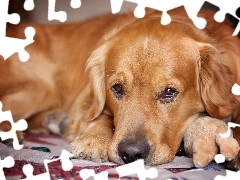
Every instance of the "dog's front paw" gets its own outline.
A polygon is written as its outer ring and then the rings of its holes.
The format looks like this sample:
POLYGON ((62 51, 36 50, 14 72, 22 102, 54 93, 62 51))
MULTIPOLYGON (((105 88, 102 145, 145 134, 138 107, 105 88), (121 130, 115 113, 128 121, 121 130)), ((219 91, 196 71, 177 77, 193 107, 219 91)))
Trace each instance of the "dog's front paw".
POLYGON ((196 167, 203 167, 210 163, 218 152, 220 149, 220 153, 226 157, 224 158, 228 161, 232 160, 237 157, 239 150, 239 145, 237 141, 232 137, 232 134, 226 138, 219 135, 227 132, 227 127, 226 123, 220 120, 212 118, 206 116, 198 119, 190 125, 184 135, 184 144, 186 152, 193 157, 193 162, 196 167))
POLYGON ((76 138, 70 145, 70 152, 74 154, 74 157, 97 162, 107 162, 108 160, 108 156, 107 152, 108 146, 110 140, 108 136, 102 135, 83 135, 81 136, 76 138))

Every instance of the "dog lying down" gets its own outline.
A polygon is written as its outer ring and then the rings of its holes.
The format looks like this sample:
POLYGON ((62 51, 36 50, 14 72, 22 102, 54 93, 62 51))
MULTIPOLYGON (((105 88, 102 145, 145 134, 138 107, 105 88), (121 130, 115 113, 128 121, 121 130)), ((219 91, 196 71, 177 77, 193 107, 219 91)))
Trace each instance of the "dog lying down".
MULTIPOLYGON (((25 63, 20 62, 16 54, 5 61, 1 58, 0 65, 0 100, 3 104, 3 110, 11 110, 15 121, 21 118, 27 119, 29 126, 29 130, 40 129, 46 132, 62 133, 71 142, 70 150, 76 157, 99 162, 111 161, 120 164, 129 163, 138 159, 143 159, 147 165, 157 165, 169 162, 173 159, 183 139, 186 151, 193 156, 194 163, 198 167, 206 166, 220 150, 229 162, 229 168, 240 169, 240 156, 239 152, 240 132, 238 128, 233 128, 233 135, 226 139, 220 137, 219 133, 227 132, 227 126, 222 119, 240 124, 240 98, 233 95, 231 89, 234 83, 240 84, 240 42, 238 37, 232 37, 233 30, 229 22, 216 23, 213 18, 214 12, 202 11, 199 16, 204 17, 208 23, 204 30, 197 29, 189 19, 183 9, 177 9, 169 12, 173 21, 168 25, 164 26, 160 24, 161 13, 149 10, 145 18, 136 20, 132 12, 124 14, 103 16, 80 23, 49 25, 31 25, 36 29, 35 42, 26 48, 32 58, 25 63)), ((24 29, 28 24, 10 28, 6 35, 20 38, 24 38, 24 29)), ((1 123, 1 130, 9 129, 8 124, 1 123)), ((20 140, 24 134, 18 133, 20 140)))

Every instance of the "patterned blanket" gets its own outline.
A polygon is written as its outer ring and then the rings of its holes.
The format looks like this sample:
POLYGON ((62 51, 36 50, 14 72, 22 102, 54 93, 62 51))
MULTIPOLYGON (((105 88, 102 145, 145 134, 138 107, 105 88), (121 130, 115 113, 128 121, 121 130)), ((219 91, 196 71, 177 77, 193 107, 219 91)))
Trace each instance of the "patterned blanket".
MULTIPOLYGON (((69 143, 67 142, 59 136, 53 135, 31 134, 27 134, 25 138, 24 148, 20 150, 15 150, 11 147, 7 147, 7 146, 0 143, 0 154, 1 160, 8 156, 12 156, 15 161, 15 165, 11 168, 4 168, 4 173, 7 179, 11 180, 18 179, 45 179, 43 180, 52 179, 75 179, 80 180, 85 178, 79 174, 83 169, 93 170, 96 174, 107 171, 108 179, 119 179, 119 175, 116 170, 119 165, 111 163, 98 163, 77 159, 71 159, 73 166, 70 170, 64 171, 62 167, 63 161, 59 160, 59 156, 60 156, 63 149, 68 150, 69 143), (44 163, 44 160, 51 160, 48 164, 44 163), (26 169, 24 171, 24 165, 28 165, 26 169)), ((185 157, 176 157, 171 163, 153 167, 157 169, 158 175, 159 176, 155 179, 162 180, 170 179, 175 180, 197 180, 201 179, 208 180, 213 180, 217 175, 226 176, 226 170, 220 165, 213 162, 208 166, 204 168, 194 168, 191 158, 185 157)), ((138 174, 130 174, 120 179, 139 179, 138 174)), ((145 169, 149 169, 150 167, 145 166, 145 169)))

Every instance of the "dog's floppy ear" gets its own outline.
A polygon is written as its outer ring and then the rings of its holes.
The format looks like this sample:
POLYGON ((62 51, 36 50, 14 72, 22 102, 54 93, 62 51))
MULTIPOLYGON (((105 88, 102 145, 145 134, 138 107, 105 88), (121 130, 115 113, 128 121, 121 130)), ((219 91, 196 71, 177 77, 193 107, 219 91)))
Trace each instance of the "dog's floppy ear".
POLYGON ((88 74, 89 82, 88 80, 89 91, 88 102, 84 102, 82 103, 87 103, 89 104, 87 109, 86 110, 85 114, 84 119, 88 120, 92 120, 98 117, 102 112, 104 108, 106 99, 105 80, 105 63, 106 55, 108 47, 107 43, 105 43, 92 52, 91 56, 89 58, 87 63, 86 72, 88 74))
POLYGON ((110 39, 119 32, 120 29, 113 29, 111 32, 107 33, 99 43, 103 44, 97 48, 97 49, 93 51, 87 62, 86 71, 88 75, 89 81, 88 85, 90 85, 90 94, 84 101, 85 104, 91 103, 89 104, 84 117, 85 120, 93 120, 96 118, 103 112, 105 104, 106 99, 105 78, 105 64, 107 53, 110 47, 111 43, 110 39), (91 99, 89 102, 89 98, 91 99))
POLYGON ((219 61, 220 56, 220 52, 213 46, 209 44, 203 43, 198 43, 200 56, 198 63, 200 87, 201 94, 206 110, 211 117, 222 119, 223 118, 230 116, 234 108, 238 103, 238 102, 234 96, 231 91, 233 84, 235 83, 233 79, 233 75, 230 69, 219 61))

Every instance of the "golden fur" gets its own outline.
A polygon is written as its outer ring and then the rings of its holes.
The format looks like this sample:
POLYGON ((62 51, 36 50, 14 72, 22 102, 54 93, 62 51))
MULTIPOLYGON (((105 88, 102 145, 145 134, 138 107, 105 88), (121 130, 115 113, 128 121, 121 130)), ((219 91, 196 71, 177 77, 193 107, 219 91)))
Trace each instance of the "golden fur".
MULTIPOLYGON (((16 54, 5 61, 0 60, 0 99, 3 103, 3 110, 11 109, 15 121, 22 118, 28 119, 29 129, 35 128, 46 127, 49 115, 63 112, 68 115, 68 127, 64 135, 71 143, 70 150, 78 157, 98 161, 110 160, 120 164, 125 162, 119 154, 119 148, 125 150, 126 146, 138 142, 145 148, 139 158, 145 158, 146 164, 155 165, 169 162, 175 156, 187 127, 198 118, 201 113, 206 112, 212 117, 220 119, 227 118, 233 115, 232 121, 240 123, 239 112, 239 101, 231 92, 231 88, 234 83, 240 84, 240 49, 240 42, 238 37, 231 37, 233 30, 228 22, 216 23, 213 19, 213 13, 208 11, 203 12, 199 15, 208 20, 207 28, 200 30, 195 27, 182 9, 171 11, 172 23, 166 26, 160 24, 161 13, 149 11, 144 19, 136 19, 131 13, 114 15, 108 15, 79 23, 55 25, 32 25, 36 30, 35 42, 26 48, 32 57, 25 63, 21 63, 16 54), (166 88, 171 88, 179 92, 170 102, 161 102, 159 98, 166 88)), ((16 37, 23 37, 23 29, 25 25, 8 30, 8 35, 16 37)), ((239 134, 237 130, 234 134, 239 134)), ((240 141, 240 136, 236 138, 240 141)))

